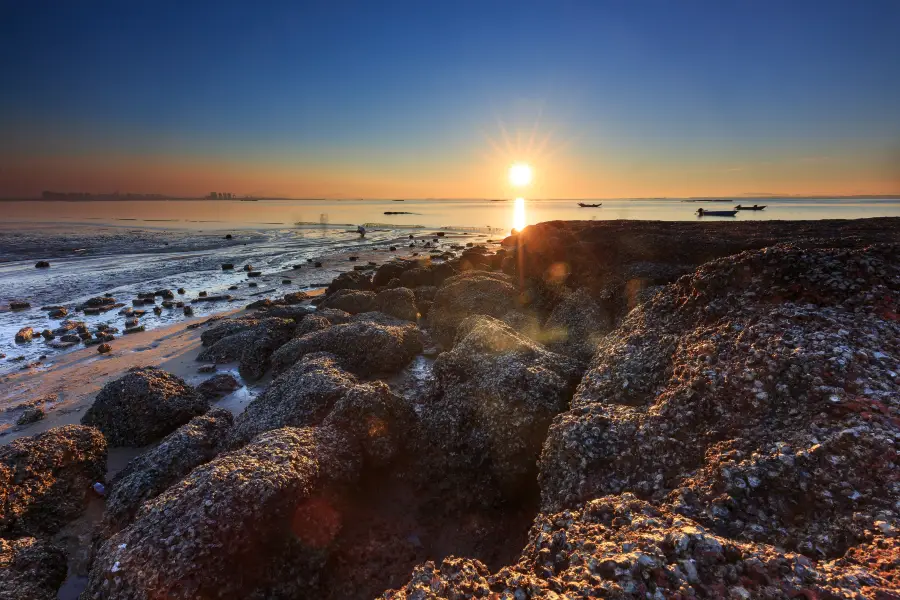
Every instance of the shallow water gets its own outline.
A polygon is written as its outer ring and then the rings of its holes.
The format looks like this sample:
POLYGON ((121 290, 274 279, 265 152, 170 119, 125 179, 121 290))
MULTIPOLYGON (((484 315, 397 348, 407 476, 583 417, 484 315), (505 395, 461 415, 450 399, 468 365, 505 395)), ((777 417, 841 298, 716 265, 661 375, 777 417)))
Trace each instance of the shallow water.
MULTIPOLYGON (((344 252, 370 252, 377 246, 384 254, 380 261, 390 258, 385 248, 392 242, 399 245, 408 241, 405 233, 398 229, 371 231, 364 239, 334 227, 309 229, 278 229, 235 233, 236 240, 224 240, 220 234, 192 239, 162 237, 166 232, 141 232, 137 246, 113 234, 113 244, 103 240, 104 233, 91 226, 69 225, 68 229, 83 252, 75 253, 69 249, 48 257, 51 263, 50 269, 35 269, 34 257, 0 263, 0 354, 7 354, 0 362, 0 374, 16 370, 45 354, 50 361, 58 352, 40 337, 40 330, 58 328, 64 319, 51 319, 42 307, 60 305, 69 308, 68 319, 85 322, 91 329, 102 322, 124 330, 124 318, 117 308, 98 315, 86 315, 73 309, 89 298, 108 293, 128 307, 139 292, 184 288, 186 293, 175 298, 188 303, 205 290, 210 296, 224 294, 235 296, 233 302, 197 302, 192 304, 195 316, 204 316, 242 307, 259 296, 271 296, 318 287, 351 266, 343 263, 316 269, 306 261, 344 252), (35 340, 22 344, 14 343, 15 332, 26 325, 34 328, 35 340), (13 311, 7 309, 12 300, 24 300, 31 303, 30 309, 13 311), (265 275, 250 280, 241 267, 250 264, 265 275), (288 270, 291 281, 285 284, 278 272, 288 270), (221 265, 226 262, 235 264, 235 270, 222 271, 221 265), (302 265, 300 270, 292 270, 293 265, 302 265), (172 240, 164 247, 162 239, 172 240), (248 287, 251 280, 259 286, 248 287), (239 290, 228 290, 236 284, 239 290)), ((147 330, 169 325, 184 319, 182 308, 165 309, 156 316, 149 305, 136 308, 148 311, 139 321, 147 330)), ((26 240, 28 244, 57 239, 57 228, 31 232, 26 240)), ((4 247, 5 232, 0 228, 0 247, 4 247)), ((26 242, 7 242, 6 248, 26 242)))

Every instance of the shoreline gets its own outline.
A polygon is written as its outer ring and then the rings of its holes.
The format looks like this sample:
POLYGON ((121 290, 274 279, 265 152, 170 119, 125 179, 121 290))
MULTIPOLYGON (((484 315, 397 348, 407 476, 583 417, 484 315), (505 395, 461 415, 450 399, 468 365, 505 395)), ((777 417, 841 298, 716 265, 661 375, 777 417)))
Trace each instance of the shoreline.
POLYGON ((538 589, 562 596, 601 589, 628 597, 693 595, 789 597, 795 590, 876 598, 895 589, 900 523, 896 444, 900 432, 900 218, 859 221, 703 223, 552 221, 528 227, 497 245, 474 245, 432 263, 398 260, 341 272, 313 300, 269 302, 211 319, 199 318, 118 340, 112 357, 100 359, 86 348, 64 356, 55 372, 22 374, 13 382, 24 397, 29 385, 63 390, 70 396, 32 429, 16 432, 20 444, 60 444, 35 435, 92 435, 111 444, 101 461, 113 474, 129 456, 141 455, 128 481, 106 479, 107 496, 58 534, 70 552, 64 598, 154 596, 188 582, 209 594, 399 600, 441 595, 527 595, 538 589), (162 421, 146 416, 145 381, 160 408, 194 394, 201 341, 205 360, 237 378, 241 388, 170 424, 142 448, 119 448, 127 426, 142 434, 162 421), (62 431, 54 425, 77 422, 92 400, 92 426, 62 431), (99 524, 113 513, 126 516, 112 531, 99 524), (162 369, 125 375, 125 368, 149 363, 162 369), (299 549, 322 560, 294 560, 299 549))

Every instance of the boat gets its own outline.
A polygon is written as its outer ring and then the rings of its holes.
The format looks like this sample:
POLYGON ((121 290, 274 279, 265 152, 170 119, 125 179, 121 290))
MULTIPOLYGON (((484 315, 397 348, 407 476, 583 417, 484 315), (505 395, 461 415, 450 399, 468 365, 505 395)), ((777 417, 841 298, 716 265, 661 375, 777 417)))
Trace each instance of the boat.
POLYGON ((711 216, 730 217, 734 217, 738 210, 706 210, 701 208, 695 213, 699 216, 711 216))
POLYGON ((403 202, 406 200, 402 199, 395 199, 391 201, 395 202, 403 202))
POLYGON ((758 205, 754 204, 753 206, 745 206, 739 205, 735 206, 735 210, 753 210, 757 211, 762 210, 766 208, 766 205, 758 205))
POLYGON ((593 208, 602 206, 602 203, 594 204, 588 204, 579 202, 577 206, 584 208, 593 208))

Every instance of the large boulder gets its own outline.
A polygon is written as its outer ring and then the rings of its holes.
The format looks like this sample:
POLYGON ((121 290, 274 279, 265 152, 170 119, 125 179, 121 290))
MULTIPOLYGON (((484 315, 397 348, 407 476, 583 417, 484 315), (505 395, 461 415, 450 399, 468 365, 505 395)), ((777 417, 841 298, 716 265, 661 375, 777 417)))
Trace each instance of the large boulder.
POLYGON ((326 297, 319 305, 320 308, 331 308, 345 311, 351 315, 366 312, 373 310, 375 297, 374 292, 348 289, 342 289, 326 297))
POLYGON ((381 265, 376 271, 373 277, 373 285, 377 288, 381 288, 389 284, 392 280, 400 277, 402 273, 410 269, 414 268, 418 265, 418 261, 403 259, 398 259, 381 265))
POLYGON ((132 600, 164 597, 174 599, 213 598, 279 598, 312 597, 310 588, 325 557, 325 551, 339 528, 340 510, 331 502, 333 492, 357 476, 361 464, 343 435, 330 428, 284 428, 264 433, 251 443, 234 452, 223 454, 196 469, 163 493, 143 504, 133 523, 104 542, 97 552, 82 599, 132 600))
POLYGON ((900 247, 893 245, 854 250, 803 250, 789 245, 753 251, 708 263, 633 310, 615 334, 604 337, 568 413, 559 416, 550 429, 541 460, 540 481, 544 510, 559 510, 602 495, 629 492, 662 503, 730 537, 770 543, 818 558, 835 557, 881 530, 899 527, 900 486, 895 482, 900 466, 895 441, 900 435, 900 321, 900 247))
POLYGON ((316 352, 326 352, 335 355, 344 369, 361 376, 395 372, 410 362, 422 349, 420 332, 416 325, 385 316, 371 317, 379 313, 366 313, 354 316, 365 319, 330 327, 324 330, 316 331, 290 341, 277 350, 272 357, 273 370, 276 375, 285 371, 305 355, 316 352))
POLYGON ((612 315, 595 302, 586 288, 580 288, 567 296, 556 306, 544 324, 543 333, 550 348, 560 353, 565 354, 586 363, 591 360, 602 337, 611 330, 613 323, 612 315))
POLYGON ((202 415, 195 417, 162 440, 160 444, 129 462, 127 466, 117 474, 108 487, 103 523, 106 536, 116 533, 131 523, 142 503, 157 496, 190 472, 194 468, 209 461, 216 456, 233 422, 233 417, 227 410, 215 408, 202 415))
POLYGON ((382 291, 375 296, 374 301, 374 310, 407 321, 417 321, 418 315, 418 310, 416 306, 416 298, 412 290, 401 287, 382 291))
POLYGON ((339 367, 335 356, 325 353, 313 353, 304 356, 288 370, 274 379, 263 393, 249 403, 242 413, 238 416, 229 437, 229 445, 234 448, 243 445, 262 432, 287 426, 318 425, 330 411, 335 403, 357 384, 356 378, 339 367))
POLYGON ((56 600, 57 592, 67 575, 66 555, 62 549, 46 541, 40 541, 32 537, 27 537, 13 540, 0 539, 0 600, 56 600))
POLYGON ((17 439, 0 448, 0 536, 53 534, 67 523, 79 516, 86 509, 93 483, 103 480, 106 472, 107 442, 97 429, 75 425, 52 428, 41 434, 17 439))
POLYGON ((81 420, 82 424, 97 427, 111 446, 125 446, 138 447, 146 445, 166 435, 195 416, 204 413, 209 407, 209 401, 180 378, 156 367, 134 367, 123 377, 108 383, 103 387, 81 420))
POLYGON ((551 352, 490 316, 473 316, 461 323, 453 349, 440 355, 434 363, 435 394, 422 406, 422 419, 428 445, 433 448, 437 458, 455 470, 487 473, 506 491, 511 491, 534 479, 536 463, 548 426, 555 415, 565 410, 578 382, 578 367, 571 359, 551 352))
POLYGON ((259 324, 260 319, 253 317, 242 317, 231 319, 223 319, 213 326, 201 333, 201 341, 203 346, 207 347, 215 345, 216 343, 226 337, 251 329, 259 324))
POLYGON ((343 273, 334 279, 332 281, 326 289, 326 296, 330 295, 340 290, 371 290, 373 287, 372 279, 367 275, 362 272, 353 270, 343 273))
POLYGON ((386 467, 405 452, 413 447, 418 434, 416 415, 409 403, 402 397, 392 392, 385 383, 378 381, 371 383, 356 385, 335 402, 323 424, 343 432, 350 439, 356 442, 367 466, 378 467, 386 467))
POLYGON ((260 379, 269 367, 271 354, 294 335, 296 324, 294 320, 271 317, 258 320, 242 320, 234 324, 223 323, 214 330, 207 332, 210 345, 198 355, 197 360, 223 363, 239 361, 239 371, 242 377, 252 380, 260 379), (220 336, 220 327, 225 334, 220 336))
POLYGON ((436 293, 428 316, 433 334, 444 346, 450 346, 455 335, 457 327, 462 320, 473 315, 485 315, 500 318, 510 310, 517 307, 518 293, 509 276, 503 274, 480 271, 470 271, 448 278, 436 293))
POLYGON ((896 586, 888 572, 880 572, 874 565, 840 561, 814 563, 806 557, 762 544, 742 543, 717 536, 689 519, 626 495, 597 498, 572 511, 538 515, 531 529, 528 543, 517 562, 494 573, 478 560, 452 557, 445 559, 439 567, 430 561, 415 568, 406 587, 384 593, 383 600, 436 600, 462 598, 632 599, 663 598, 715 598, 788 600, 794 598, 887 599, 896 597, 896 586))
POLYGON ((405 287, 413 289, 422 286, 440 286, 449 278, 457 274, 455 268, 448 263, 430 263, 430 261, 424 263, 420 266, 404 271, 399 278, 399 283, 401 287, 405 287))

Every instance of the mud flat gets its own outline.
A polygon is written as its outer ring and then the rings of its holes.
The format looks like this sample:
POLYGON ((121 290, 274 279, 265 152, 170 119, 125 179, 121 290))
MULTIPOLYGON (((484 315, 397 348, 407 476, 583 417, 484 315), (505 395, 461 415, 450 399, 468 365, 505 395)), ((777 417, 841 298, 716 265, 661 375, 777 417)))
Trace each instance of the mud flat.
POLYGON ((87 382, 93 366, 71 354, 73 379, 83 378, 81 425, 55 426, 0 448, 4 492, 13 500, 0 515, 1 554, 10 566, 0 574, 0 589, 28 585, 36 597, 64 597, 101 598, 196 597, 323 598, 893 598, 900 587, 900 457, 900 220, 742 223, 554 222, 532 226, 497 245, 464 245, 438 258, 411 257, 337 275, 318 297, 278 291, 237 312, 192 328, 134 334, 137 345, 160 335, 160 345, 139 355, 156 364, 108 358, 108 379, 87 382), (138 455, 120 471, 122 455, 138 455), (48 566, 34 577, 34 560, 48 566), (105 499, 91 488, 104 482, 105 499))

